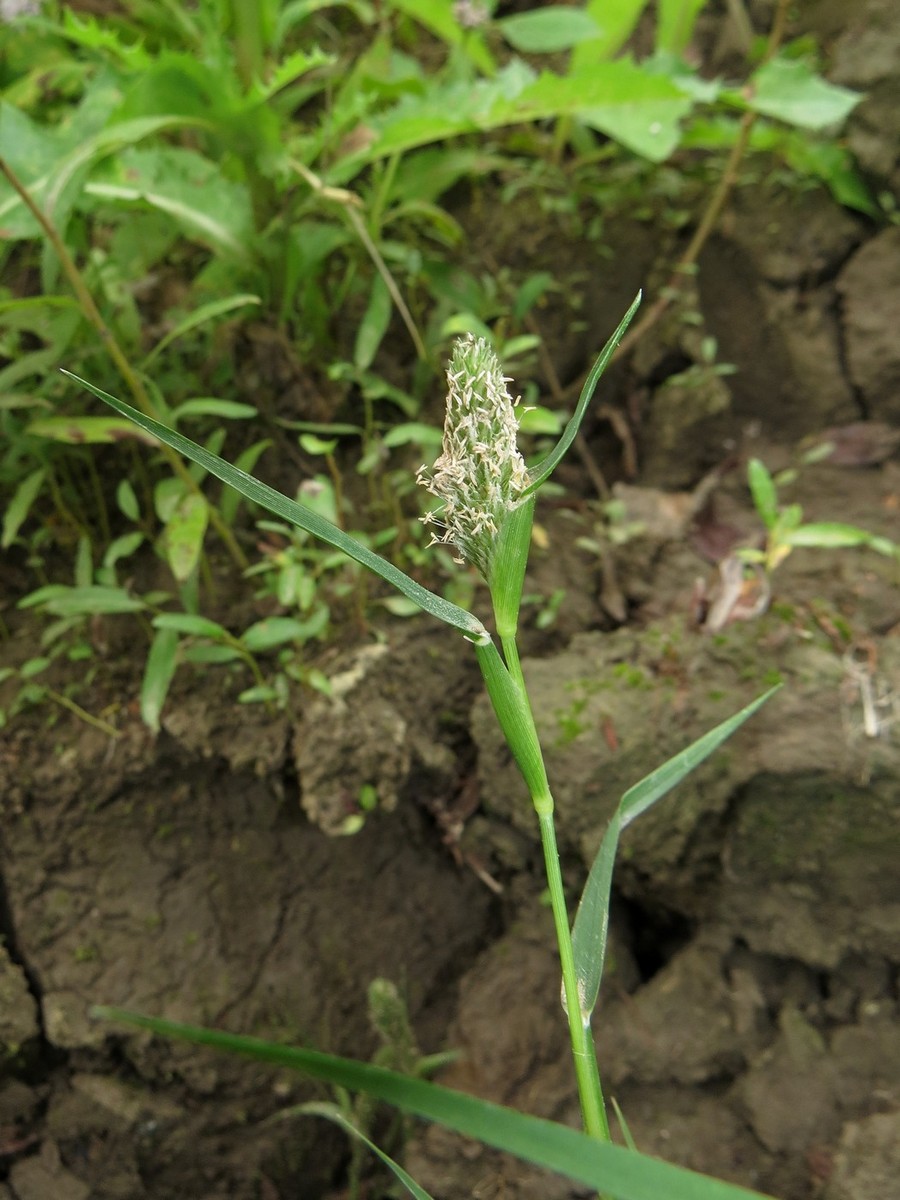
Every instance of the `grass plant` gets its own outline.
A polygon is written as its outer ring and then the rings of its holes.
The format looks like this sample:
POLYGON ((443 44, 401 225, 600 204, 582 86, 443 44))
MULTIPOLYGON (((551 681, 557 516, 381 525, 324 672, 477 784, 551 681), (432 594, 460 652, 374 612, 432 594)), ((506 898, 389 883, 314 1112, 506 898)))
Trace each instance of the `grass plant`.
MULTIPOLYGON (((584 1133, 516 1113, 380 1067, 110 1009, 97 1009, 100 1016, 129 1022, 157 1032, 291 1066, 340 1087, 363 1092, 570 1176, 617 1200, 745 1200, 756 1193, 657 1162, 633 1149, 612 1146, 607 1110, 597 1066, 591 1022, 603 975, 613 866, 621 830, 664 796, 764 703, 769 692, 696 741, 624 794, 603 838, 572 925, 563 886, 554 823, 554 802, 520 661, 516 636, 536 496, 573 442, 598 381, 639 306, 637 297, 600 355, 587 380, 574 413, 553 451, 529 470, 516 447, 517 416, 499 360, 486 340, 469 336, 458 341, 448 374, 449 390, 442 452, 432 469, 420 471, 420 479, 439 500, 440 507, 424 519, 435 529, 434 542, 452 547, 458 561, 476 567, 489 587, 496 639, 479 617, 431 592, 319 514, 269 488, 202 447, 88 383, 79 382, 145 431, 278 516, 339 550, 380 577, 425 611, 458 631, 473 647, 493 708, 527 788, 539 826, 560 961, 563 1007, 568 1025, 584 1133)), ((355 1127, 343 1109, 321 1104, 309 1113, 330 1118, 371 1146, 365 1131, 355 1127)), ((428 1196, 385 1151, 372 1147, 411 1195, 428 1196)))

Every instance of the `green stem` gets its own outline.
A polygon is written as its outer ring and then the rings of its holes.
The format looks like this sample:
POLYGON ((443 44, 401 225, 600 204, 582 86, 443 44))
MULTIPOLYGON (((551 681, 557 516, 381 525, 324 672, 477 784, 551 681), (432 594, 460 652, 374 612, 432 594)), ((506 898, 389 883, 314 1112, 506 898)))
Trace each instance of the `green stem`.
POLYGON ((552 809, 548 812, 539 810, 538 815, 548 883, 558 946, 574 1064, 585 1131, 591 1136, 606 1142, 610 1142, 610 1133, 589 1025, 582 1020, 580 1003, 569 922, 562 881, 552 809))
POLYGON ((518 652, 517 643, 514 635, 509 636, 501 634, 500 639, 507 668, 512 678, 520 689, 528 703, 528 696, 518 652))

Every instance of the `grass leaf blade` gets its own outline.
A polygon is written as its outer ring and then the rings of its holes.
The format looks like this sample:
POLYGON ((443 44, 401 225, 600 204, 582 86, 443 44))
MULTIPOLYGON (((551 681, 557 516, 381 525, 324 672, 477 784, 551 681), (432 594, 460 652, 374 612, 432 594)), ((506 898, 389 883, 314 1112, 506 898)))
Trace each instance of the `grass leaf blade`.
POLYGON ((360 1141, 380 1159, 394 1174, 399 1181, 416 1200, 433 1200, 430 1194, 424 1189, 394 1160, 365 1135, 336 1105, 311 1102, 292 1109, 285 1116, 295 1113, 302 1115, 319 1116, 331 1121, 350 1136, 360 1141))
POLYGON ((247 1037, 142 1015, 115 1008, 101 1007, 92 1010, 95 1017, 119 1021, 166 1036, 222 1050, 288 1068, 352 1091, 362 1091, 406 1111, 550 1169, 598 1189, 616 1200, 741 1200, 764 1200, 760 1193, 714 1179, 593 1138, 561 1124, 534 1117, 437 1085, 365 1063, 320 1052, 275 1044, 259 1038, 247 1037))
POLYGON ((324 518, 228 463, 197 444, 68 371, 62 370, 63 374, 86 389, 137 425, 239 492, 245 497, 339 550, 379 576, 404 594, 425 611, 470 636, 482 636, 486 633, 481 622, 472 614, 421 586, 387 560, 371 551, 324 518))
POLYGON ((586 380, 575 410, 554 450, 529 472, 531 482, 526 490, 526 494, 539 488, 555 469, 570 447, 577 434, 594 391, 599 380, 641 303, 641 293, 639 292, 615 331, 606 344, 586 380))
POLYGON ((626 792, 608 825, 589 873, 576 914, 572 933, 573 951, 584 1020, 589 1021, 596 1004, 603 973, 608 932, 609 906, 613 870, 621 830, 670 791, 711 754, 766 702, 781 686, 776 685, 673 757, 626 792))

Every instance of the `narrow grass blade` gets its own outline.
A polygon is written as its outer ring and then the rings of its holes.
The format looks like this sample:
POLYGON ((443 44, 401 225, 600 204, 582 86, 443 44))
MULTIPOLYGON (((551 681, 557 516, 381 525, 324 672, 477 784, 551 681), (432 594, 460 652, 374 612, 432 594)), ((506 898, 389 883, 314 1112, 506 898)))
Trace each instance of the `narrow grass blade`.
POLYGON ((472 614, 424 588, 391 563, 362 545, 324 518, 235 467, 182 435, 172 430, 68 371, 62 373, 139 426, 254 502, 332 546, 370 570, 395 587, 425 611, 470 636, 481 637, 487 635, 483 624, 472 614))
POLYGON ((432 1200, 431 1196, 394 1160, 373 1142, 354 1124, 345 1115, 336 1105, 321 1103, 308 1103, 290 1109, 282 1116, 289 1117, 295 1114, 309 1116, 319 1116, 331 1121, 350 1136, 360 1141, 378 1157, 387 1166, 415 1200, 432 1200))
POLYGON ((838 522, 824 522, 822 523, 806 523, 786 533, 783 540, 790 545, 796 547, 829 548, 866 547, 890 557, 900 557, 900 545, 885 537, 873 534, 858 527, 838 522))
POLYGON ((253 294, 240 293, 213 301, 194 310, 157 342, 141 363, 141 369, 146 370, 153 361, 173 342, 200 325, 241 307, 262 304, 261 298, 253 294))
POLYGON ((140 693, 140 706, 141 716, 145 724, 155 733, 159 732, 161 714, 176 667, 179 636, 175 629, 159 628, 154 636, 147 658, 140 693))
POLYGON ((537 489, 543 484, 560 462, 570 447, 577 434, 589 403, 599 380, 634 316, 641 302, 641 293, 639 292, 617 328, 604 347, 585 383, 574 413, 567 425, 560 440, 552 452, 529 472, 531 482, 526 490, 526 494, 537 489))
POLYGON ((761 1200, 761 1194, 597 1140, 568 1127, 528 1115, 427 1082, 364 1063, 315 1051, 283 1046, 262 1040, 136 1014, 115 1008, 101 1007, 92 1010, 95 1017, 123 1022, 165 1036, 215 1048, 288 1068, 352 1091, 362 1091, 406 1111, 593 1187, 615 1200, 741 1200, 761 1200))
POLYGON ((769 471, 759 459, 751 458, 748 464, 748 482, 755 507, 767 529, 772 529, 778 518, 778 500, 776 487, 769 471))
POLYGON ((576 915, 572 933, 573 949, 583 1020, 589 1021, 596 1004, 604 967, 608 928, 611 883, 620 833, 632 821, 669 792, 714 751, 780 689, 777 685, 680 752, 627 791, 610 821, 590 870, 576 915))

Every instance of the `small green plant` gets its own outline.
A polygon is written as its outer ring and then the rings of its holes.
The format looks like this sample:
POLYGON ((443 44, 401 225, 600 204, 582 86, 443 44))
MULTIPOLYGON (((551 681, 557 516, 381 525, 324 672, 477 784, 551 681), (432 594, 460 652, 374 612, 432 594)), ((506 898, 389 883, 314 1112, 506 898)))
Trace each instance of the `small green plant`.
POLYGON ((785 504, 779 500, 778 490, 796 479, 796 469, 790 469, 773 476, 759 459, 753 458, 748 462, 748 482, 755 508, 765 528, 765 544, 763 548, 743 548, 736 553, 743 562, 761 566, 767 577, 771 575, 793 550, 800 547, 821 549, 868 548, 890 558, 900 559, 900 544, 886 537, 873 534, 861 528, 842 522, 803 522, 803 507, 796 503, 785 504))
MULTIPOLYGON (((420 471, 420 479, 439 500, 440 508, 426 517, 438 545, 450 547, 458 560, 475 567, 488 585, 499 648, 484 623, 475 615, 429 591, 322 516, 240 472, 220 458, 87 383, 83 385, 120 413, 259 504, 368 568, 425 611, 462 633, 476 655, 493 708, 528 790, 538 820, 561 965, 563 1006, 568 1026, 585 1135, 480 1102, 390 1070, 107 1009, 98 1012, 165 1033, 298 1067, 337 1085, 364 1092, 555 1169, 620 1200, 745 1200, 754 1193, 659 1163, 633 1150, 611 1146, 609 1120, 597 1068, 591 1024, 603 974, 612 872, 621 830, 665 795, 759 708, 770 692, 710 732, 629 790, 616 809, 590 872, 573 926, 569 921, 556 842, 553 798, 517 652, 517 627, 536 496, 572 444, 597 383, 639 305, 636 299, 591 371, 575 411, 555 449, 529 471, 518 449, 516 416, 499 361, 485 340, 470 337, 458 341, 448 373, 449 390, 442 453, 432 469, 420 471)), ((412 1195, 421 1198, 427 1194, 383 1151, 376 1151, 412 1195)), ((344 1127, 369 1141, 344 1112, 321 1111, 344 1127)))

